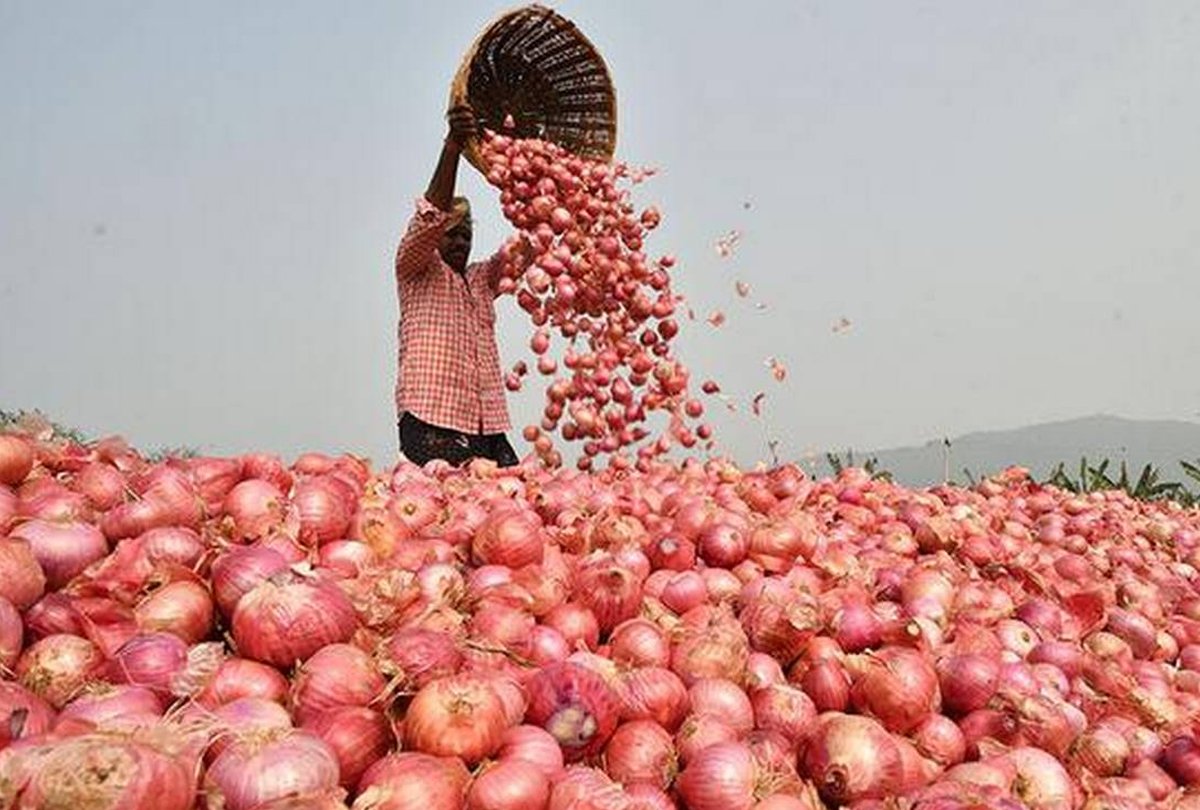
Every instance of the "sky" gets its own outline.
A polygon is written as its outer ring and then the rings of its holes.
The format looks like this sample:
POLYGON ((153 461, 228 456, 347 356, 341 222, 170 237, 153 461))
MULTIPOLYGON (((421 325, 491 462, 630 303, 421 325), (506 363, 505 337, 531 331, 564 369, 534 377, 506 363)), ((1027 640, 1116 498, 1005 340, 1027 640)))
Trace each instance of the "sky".
MULTIPOLYGON (((828 448, 876 449, 1101 412, 1133 418, 1200 420, 1200 319, 1200 11, 1192 0, 927 0, 793 0, 742 2, 578 0, 552 4, 590 38, 608 62, 619 100, 618 158, 661 173, 633 190, 637 205, 658 205, 665 217, 646 249, 679 257, 673 284, 697 313, 675 342, 695 377, 718 379, 736 409, 709 403, 721 451, 747 465, 769 457, 768 442, 788 461, 828 448), (741 234, 731 257, 721 258, 714 244, 733 229, 741 234), (775 382, 765 361, 774 356, 789 370, 775 382), (705 321, 717 309, 728 317, 718 329, 705 321), (764 391, 761 418, 748 404, 764 391)), ((397 240, 437 161, 450 80, 472 39, 508 3, 357 1, 0 0, 0 410, 38 409, 93 436, 119 433, 141 448, 188 447, 212 454, 352 452, 386 465, 397 457, 394 404, 397 305, 391 265, 397 240)), ((475 257, 491 252, 509 232, 492 189, 464 162, 458 187, 475 200, 475 257)), ((504 365, 528 357, 529 324, 511 299, 500 299, 497 337, 504 365)), ((541 412, 542 384, 509 396, 514 439, 541 412)))

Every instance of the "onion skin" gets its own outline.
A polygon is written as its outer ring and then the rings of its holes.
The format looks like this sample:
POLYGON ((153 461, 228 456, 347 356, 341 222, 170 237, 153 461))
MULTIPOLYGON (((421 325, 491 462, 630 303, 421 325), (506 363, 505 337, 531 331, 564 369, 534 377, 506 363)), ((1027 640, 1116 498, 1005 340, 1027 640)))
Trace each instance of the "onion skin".
POLYGON ((104 662, 101 651, 91 641, 71 635, 51 635, 36 642, 25 650, 18 662, 15 672, 20 683, 46 701, 56 709, 61 709, 74 697, 99 669, 104 662))
POLYGON ((341 786, 353 790, 369 766, 384 756, 395 746, 395 737, 390 723, 382 713, 371 708, 352 706, 342 706, 328 710, 303 724, 302 728, 311 732, 326 742, 334 752, 338 762, 341 786))
POLYGON ((289 691, 289 683, 278 670, 265 664, 241 658, 229 658, 222 661, 212 678, 196 696, 196 701, 199 705, 212 709, 242 697, 258 697, 283 704, 287 699, 289 691))
POLYGON ((753 755, 744 744, 736 742, 716 743, 699 752, 680 774, 677 784, 677 790, 690 810, 749 810, 753 807, 756 771, 753 755))
POLYGON ((212 599, 205 587, 193 582, 179 581, 169 583, 146 598, 135 610, 138 627, 144 632, 167 632, 175 634, 189 645, 205 640, 212 631, 215 610, 212 599))
POLYGON ((293 681, 292 704, 296 722, 302 725, 332 709, 342 707, 367 707, 383 694, 387 685, 368 654, 350 644, 330 644, 317 651, 300 667, 293 681))
POLYGON ((26 540, 46 577, 46 586, 57 591, 92 564, 108 553, 108 544, 103 534, 91 524, 76 522, 60 524, 37 520, 33 520, 20 525, 9 533, 10 538, 26 540))
POLYGON ((0 434, 0 484, 15 487, 25 480, 32 470, 35 461, 35 457, 33 449, 27 440, 13 435, 0 434))
POLYGON ((24 634, 24 627, 21 615, 13 605, 5 598, 0 595, 0 670, 12 670, 20 656, 23 648, 24 634))
POLYGON ((0 752, 10 744, 18 740, 43 734, 50 730, 55 721, 55 711, 48 703, 31 691, 15 682, 0 680, 0 752))
POLYGON ((637 720, 621 724, 606 744, 604 755, 604 769, 609 776, 626 786, 633 784, 649 784, 664 790, 671 785, 678 767, 672 737, 663 727, 653 721, 637 720))
POLYGON ((802 758, 805 771, 810 775, 823 799, 828 802, 845 804, 865 799, 883 798, 896 792, 902 776, 901 756, 893 740, 884 727, 871 718, 837 713, 822 714, 802 758))
POLYGON ((501 746, 496 756, 499 760, 519 760, 534 765, 549 779, 553 780, 563 771, 564 765, 563 753, 556 739, 542 728, 530 725, 518 725, 506 730, 501 739, 501 746))

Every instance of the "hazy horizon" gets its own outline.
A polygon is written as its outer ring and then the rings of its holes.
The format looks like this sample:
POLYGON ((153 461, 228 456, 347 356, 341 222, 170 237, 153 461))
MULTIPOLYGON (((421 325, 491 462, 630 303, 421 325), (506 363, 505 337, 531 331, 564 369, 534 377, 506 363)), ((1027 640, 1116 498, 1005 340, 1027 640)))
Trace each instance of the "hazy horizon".
MULTIPOLYGON (((1200 380, 1191 372, 1200 334, 1193 311, 1200 289, 1200 17, 1189 2, 1009 3, 913 2, 601 3, 552 3, 596 44, 612 70, 619 104, 618 158, 662 171, 633 192, 638 205, 657 204, 665 219, 646 247, 680 257, 674 283, 698 313, 676 342, 696 379, 715 378, 740 407, 709 406, 723 449, 745 464, 765 457, 771 437, 785 460, 822 448, 882 448, 1094 414, 1194 422, 1200 414, 1200 380), (734 228, 742 234, 730 258, 719 258, 713 244, 734 228), (774 381, 765 361, 774 355, 789 369, 784 383, 774 381), (750 415, 749 400, 765 391, 763 418, 750 415), (716 309, 729 317, 719 329, 704 321, 716 309)), ((350 451, 387 463, 396 456, 394 405, 396 303, 390 265, 395 243, 437 159, 450 80, 473 36, 509 3, 465 2, 439 8, 408 2, 162 3, 0 0, 0 81, 7 123, 0 135, 0 409, 35 408, 91 434, 122 433, 140 447, 189 446, 212 453, 350 451)), ((474 199, 476 259, 493 249, 507 232, 491 189, 464 162, 459 187, 474 199)), ((527 324, 511 299, 498 302, 498 341, 504 365, 528 357, 527 324)), ((542 388, 536 381, 509 399, 514 441, 539 410, 542 388)))

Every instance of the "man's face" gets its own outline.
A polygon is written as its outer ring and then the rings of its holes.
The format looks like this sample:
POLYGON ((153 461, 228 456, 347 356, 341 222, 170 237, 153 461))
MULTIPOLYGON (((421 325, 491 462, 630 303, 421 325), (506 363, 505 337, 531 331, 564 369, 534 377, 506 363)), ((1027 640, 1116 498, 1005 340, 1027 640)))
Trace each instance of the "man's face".
POLYGON ((444 261, 455 270, 461 272, 465 269, 470 253, 472 238, 472 222, 468 216, 461 219, 450 227, 444 234, 439 247, 439 251, 444 261))

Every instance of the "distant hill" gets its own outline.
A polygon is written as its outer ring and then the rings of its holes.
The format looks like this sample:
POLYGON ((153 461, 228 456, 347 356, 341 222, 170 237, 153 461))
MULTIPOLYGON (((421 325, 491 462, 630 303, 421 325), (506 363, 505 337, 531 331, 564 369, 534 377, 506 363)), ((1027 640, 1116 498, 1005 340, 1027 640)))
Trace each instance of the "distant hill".
MULTIPOLYGON (((1104 414, 1070 420, 1041 424, 1010 430, 971 433, 951 440, 949 472, 951 480, 963 483, 967 479, 964 468, 977 478, 1013 465, 1029 468, 1036 479, 1046 478, 1059 462, 1064 462, 1071 477, 1077 478, 1080 458, 1086 456, 1092 464, 1107 458, 1111 460, 1109 473, 1113 478, 1118 474, 1120 462, 1125 460, 1131 477, 1136 477, 1147 463, 1157 467, 1162 481, 1179 481, 1193 486, 1178 464, 1181 459, 1195 463, 1200 456, 1200 424, 1182 421, 1132 420, 1104 414)), ((869 458, 877 458, 879 470, 888 470, 898 482, 911 486, 926 486, 944 481, 946 448, 940 438, 925 445, 854 453, 854 460, 859 466, 869 458)), ((830 468, 823 458, 818 466, 818 475, 829 475, 830 468)))

